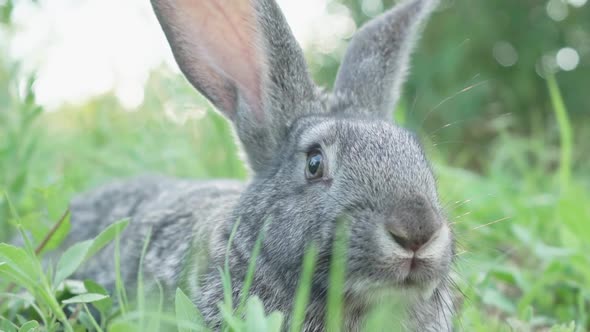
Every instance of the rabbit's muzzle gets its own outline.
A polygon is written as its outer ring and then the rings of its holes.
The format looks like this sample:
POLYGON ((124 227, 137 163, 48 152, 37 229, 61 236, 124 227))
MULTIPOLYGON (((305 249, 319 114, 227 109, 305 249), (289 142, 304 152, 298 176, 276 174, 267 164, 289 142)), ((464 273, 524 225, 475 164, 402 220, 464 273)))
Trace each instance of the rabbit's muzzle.
POLYGON ((402 275, 403 284, 410 284, 423 283, 428 281, 440 279, 441 275, 437 273, 432 273, 437 267, 446 265, 449 258, 448 253, 448 249, 451 245, 451 239, 449 227, 441 223, 441 227, 431 236, 429 240, 418 247, 408 248, 402 247, 404 251, 397 254, 398 258, 398 270, 402 275))
POLYGON ((397 202, 389 217, 384 222, 382 231, 385 235, 379 236, 386 244, 381 246, 384 255, 394 263, 392 267, 395 271, 397 281, 403 284, 428 284, 444 277, 445 272, 451 261, 451 255, 453 244, 452 234, 446 221, 427 199, 421 196, 414 197, 397 202))

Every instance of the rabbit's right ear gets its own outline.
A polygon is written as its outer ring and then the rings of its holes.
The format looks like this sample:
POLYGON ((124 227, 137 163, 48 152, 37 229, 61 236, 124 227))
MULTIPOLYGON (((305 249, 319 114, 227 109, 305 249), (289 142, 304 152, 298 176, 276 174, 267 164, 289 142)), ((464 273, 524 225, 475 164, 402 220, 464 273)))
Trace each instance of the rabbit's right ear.
POLYGON ((279 8, 273 0, 151 0, 155 12, 169 42, 176 60, 187 79, 225 115, 233 122, 246 151, 251 167, 256 171, 261 170, 268 162, 286 134, 287 129, 293 120, 309 111, 310 102, 314 99, 315 87, 309 75, 301 49, 295 40, 279 8))
POLYGON ((411 53, 419 33, 420 26, 436 7, 438 0, 404 0, 392 9, 367 23, 354 35, 339 69, 334 88, 334 93, 349 102, 357 111, 375 115, 382 118, 390 119, 395 105, 399 97, 401 88, 404 83, 411 53))

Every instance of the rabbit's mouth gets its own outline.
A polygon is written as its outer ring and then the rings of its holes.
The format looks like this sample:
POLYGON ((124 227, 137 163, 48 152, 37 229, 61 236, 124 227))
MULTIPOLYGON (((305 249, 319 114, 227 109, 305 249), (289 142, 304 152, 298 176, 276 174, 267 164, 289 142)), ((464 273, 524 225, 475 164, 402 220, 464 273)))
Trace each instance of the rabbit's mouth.
POLYGON ((436 263, 431 261, 414 257, 407 260, 402 268, 404 276, 398 286, 405 287, 419 287, 427 286, 431 283, 441 278, 435 271, 436 271, 438 267, 436 263))
POLYGON ((444 223, 438 232, 426 243, 418 250, 405 249, 393 243, 389 248, 391 250, 388 257, 391 257, 389 270, 395 287, 405 289, 418 289, 422 288, 426 289, 431 287, 433 283, 437 284, 444 278, 451 263, 452 247, 452 239, 449 227, 444 223))
POLYGON ((420 281, 430 281, 434 279, 440 279, 440 268, 450 265, 450 254, 452 245, 452 241, 449 227, 445 223, 430 241, 417 251, 409 253, 411 257, 403 258, 402 268, 406 274, 404 282, 409 284, 420 283, 420 281))
POLYGON ((453 241, 452 232, 445 221, 441 228, 433 234, 431 240, 424 243, 421 248, 415 250, 410 247, 406 248, 392 237, 390 233, 381 227, 374 228, 373 243, 355 242, 352 252, 359 255, 353 255, 350 263, 352 267, 347 285, 351 295, 365 298, 369 293, 371 298, 388 291, 420 295, 421 298, 426 297, 446 279, 452 262, 453 241))

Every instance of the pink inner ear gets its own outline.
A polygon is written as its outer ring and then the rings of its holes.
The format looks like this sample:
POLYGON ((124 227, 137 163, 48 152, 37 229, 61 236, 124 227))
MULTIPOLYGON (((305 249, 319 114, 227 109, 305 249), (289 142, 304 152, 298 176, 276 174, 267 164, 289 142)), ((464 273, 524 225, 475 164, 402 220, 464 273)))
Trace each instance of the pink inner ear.
MULTIPOLYGON (((262 78, 265 70, 265 64, 261 38, 254 6, 249 0, 177 0, 178 8, 182 10, 178 13, 179 25, 181 29, 189 28, 187 35, 192 37, 185 42, 193 44, 189 49, 198 52, 196 56, 202 60, 191 62, 196 65, 200 62, 211 69, 205 72, 213 71, 213 77, 219 75, 235 85, 240 95, 245 101, 252 112, 260 118, 263 114, 262 78)), ((235 112, 236 108, 230 92, 218 94, 221 104, 227 107, 224 111, 235 112)), ((194 70, 204 70, 203 66, 200 66, 194 70)), ((226 87, 219 86, 220 91, 226 87)))

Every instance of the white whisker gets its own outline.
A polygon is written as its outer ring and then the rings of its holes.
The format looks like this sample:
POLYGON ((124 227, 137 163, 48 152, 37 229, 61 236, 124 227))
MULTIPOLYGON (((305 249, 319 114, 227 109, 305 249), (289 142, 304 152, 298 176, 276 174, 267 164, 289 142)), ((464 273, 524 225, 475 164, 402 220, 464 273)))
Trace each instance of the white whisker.
POLYGON ((447 102, 453 99, 459 95, 475 88, 488 82, 489 81, 485 80, 475 84, 473 84, 464 88, 452 95, 444 99, 440 102, 427 113, 422 122, 421 127, 427 119, 428 119, 432 112, 436 110, 441 106, 447 102))
POLYGON ((500 219, 481 225, 476 227, 471 230, 476 230, 480 228, 481 228, 497 223, 513 218, 511 217, 505 217, 500 219))

